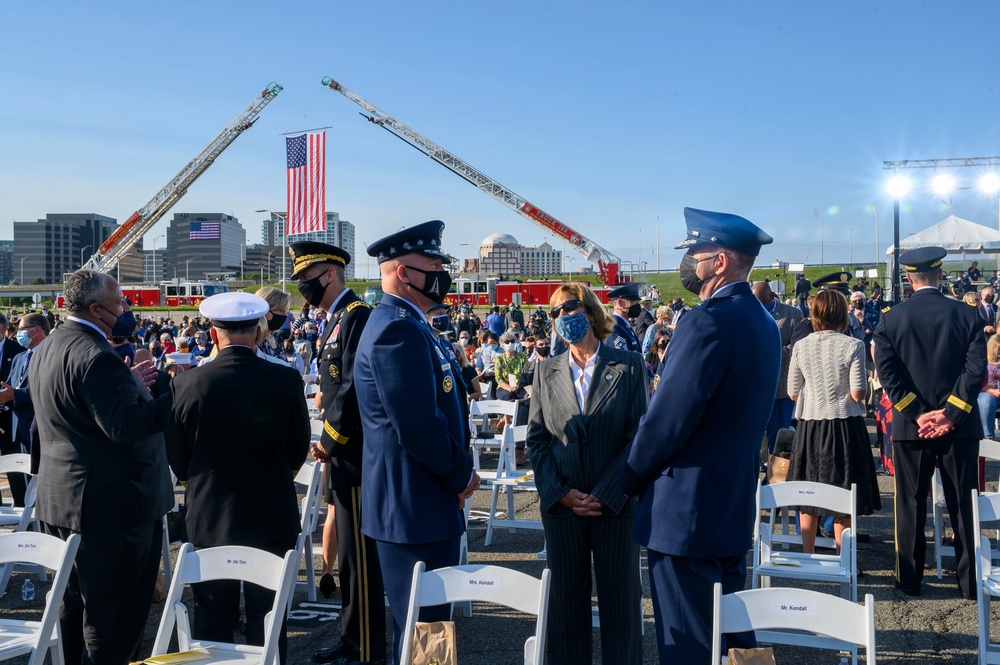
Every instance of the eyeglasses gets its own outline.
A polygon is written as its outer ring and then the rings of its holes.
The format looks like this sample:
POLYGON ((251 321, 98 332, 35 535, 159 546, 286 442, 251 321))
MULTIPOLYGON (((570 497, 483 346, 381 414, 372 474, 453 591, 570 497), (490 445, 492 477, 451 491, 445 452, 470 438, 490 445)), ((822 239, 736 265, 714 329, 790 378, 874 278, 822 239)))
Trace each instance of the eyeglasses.
POLYGON ((557 306, 551 310, 551 318, 557 318, 562 313, 569 313, 580 309, 583 305, 579 299, 571 299, 573 300, 568 300, 557 306))

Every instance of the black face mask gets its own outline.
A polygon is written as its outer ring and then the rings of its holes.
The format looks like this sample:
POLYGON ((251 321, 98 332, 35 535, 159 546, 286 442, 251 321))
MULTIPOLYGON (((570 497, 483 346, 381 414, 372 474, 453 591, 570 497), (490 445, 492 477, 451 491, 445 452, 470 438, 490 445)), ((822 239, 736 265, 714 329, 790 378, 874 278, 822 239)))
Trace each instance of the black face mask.
POLYGON ((411 283, 410 286, 417 290, 430 300, 438 304, 443 303, 449 291, 451 284, 451 278, 449 273, 445 270, 431 271, 427 271, 410 266, 404 266, 408 269, 425 274, 425 282, 423 287, 419 288, 411 283))
POLYGON ((988 304, 992 304, 994 301, 994 295, 987 295, 983 297, 983 300, 988 304))
POLYGON ((535 350, 536 354, 542 357, 547 357, 550 351, 549 347, 538 347, 536 346, 535 350))
POLYGON ((853 301, 853 305, 854 309, 859 310, 863 309, 864 307, 864 302, 862 301, 853 301))
POLYGON ((300 293, 307 303, 314 307, 319 308, 327 287, 321 284, 320 280, 324 273, 313 278, 299 283, 297 287, 300 293))
POLYGON ((641 303, 636 303, 629 307, 627 314, 627 318, 634 318, 638 316, 641 312, 641 303))
POLYGON ((163 353, 163 349, 152 349, 151 352, 152 356, 157 359, 161 357, 163 353))
POLYGON ((271 332, 281 329, 288 317, 288 314, 278 314, 272 313, 272 318, 268 322, 268 327, 271 332))
MULTIPOLYGON (((682 259, 679 268, 679 272, 682 285, 688 291, 699 296, 705 281, 696 275, 696 271, 698 264, 702 262, 690 255, 685 255, 682 259)), ((706 260, 715 256, 702 259, 706 260)))

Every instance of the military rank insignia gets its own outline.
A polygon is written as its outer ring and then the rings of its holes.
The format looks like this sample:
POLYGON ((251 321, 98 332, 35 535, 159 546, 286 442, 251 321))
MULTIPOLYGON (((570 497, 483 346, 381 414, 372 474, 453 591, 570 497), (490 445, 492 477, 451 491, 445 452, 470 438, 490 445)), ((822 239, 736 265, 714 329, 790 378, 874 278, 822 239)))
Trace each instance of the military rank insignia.
POLYGON ((445 393, 450 393, 453 388, 453 380, 451 376, 445 376, 443 380, 443 389, 445 393))
POLYGON ((335 379, 339 378, 340 374, 338 367, 334 363, 330 363, 329 368, 329 373, 332 379, 335 379))

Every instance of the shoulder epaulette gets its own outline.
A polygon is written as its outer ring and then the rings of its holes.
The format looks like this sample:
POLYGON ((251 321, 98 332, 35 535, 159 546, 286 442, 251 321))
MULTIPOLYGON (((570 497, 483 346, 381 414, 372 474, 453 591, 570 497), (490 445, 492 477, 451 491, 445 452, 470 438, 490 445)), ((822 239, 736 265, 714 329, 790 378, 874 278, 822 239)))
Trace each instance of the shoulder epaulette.
POLYGON ((881 313, 886 313, 886 312, 890 311, 891 307, 892 306, 887 306, 881 309, 881 313))
POLYGON ((346 307, 346 311, 349 312, 358 307, 368 307, 368 305, 363 301, 358 300, 351 303, 346 307))

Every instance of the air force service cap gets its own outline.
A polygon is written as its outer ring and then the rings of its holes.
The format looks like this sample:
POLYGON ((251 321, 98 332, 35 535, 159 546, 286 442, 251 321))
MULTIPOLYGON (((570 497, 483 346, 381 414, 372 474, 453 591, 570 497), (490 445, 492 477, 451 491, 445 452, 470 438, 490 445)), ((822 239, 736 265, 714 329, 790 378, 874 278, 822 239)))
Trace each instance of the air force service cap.
POLYGON ((439 220, 432 220, 397 232, 383 238, 369 245, 367 251, 368 255, 376 258, 380 264, 386 261, 398 258, 407 254, 418 253, 434 258, 440 259, 448 263, 452 261, 451 257, 441 249, 441 241, 445 224, 439 220))
POLYGON ((686 249, 699 244, 712 244, 755 257, 759 254, 761 246, 773 242, 773 238, 748 220, 734 214, 707 211, 687 207, 683 210, 687 229, 687 238, 675 247, 675 249, 686 249))
POLYGON ((343 267, 350 263, 351 259, 350 254, 340 248, 330 244, 311 241, 293 242, 288 248, 293 264, 291 277, 295 280, 300 272, 317 263, 335 263, 343 267))
POLYGON ((904 267, 907 272, 925 272, 937 269, 942 267, 942 260, 947 255, 947 251, 941 247, 933 246, 920 248, 908 251, 899 256, 899 262, 904 267))
POLYGON ((607 295, 609 299, 622 299, 635 301, 639 301, 640 297, 638 292, 639 286, 637 283, 629 283, 609 291, 607 295))
POLYGON ((813 286, 819 290, 834 290, 840 292, 849 298, 851 294, 850 285, 851 275, 847 272, 835 272, 823 276, 817 279, 813 282, 813 286))
POLYGON ((257 325, 261 317, 269 311, 269 305, 262 297, 253 294, 238 291, 217 294, 204 299, 199 307, 200 314, 211 319, 213 326, 225 330, 250 328, 257 325))

